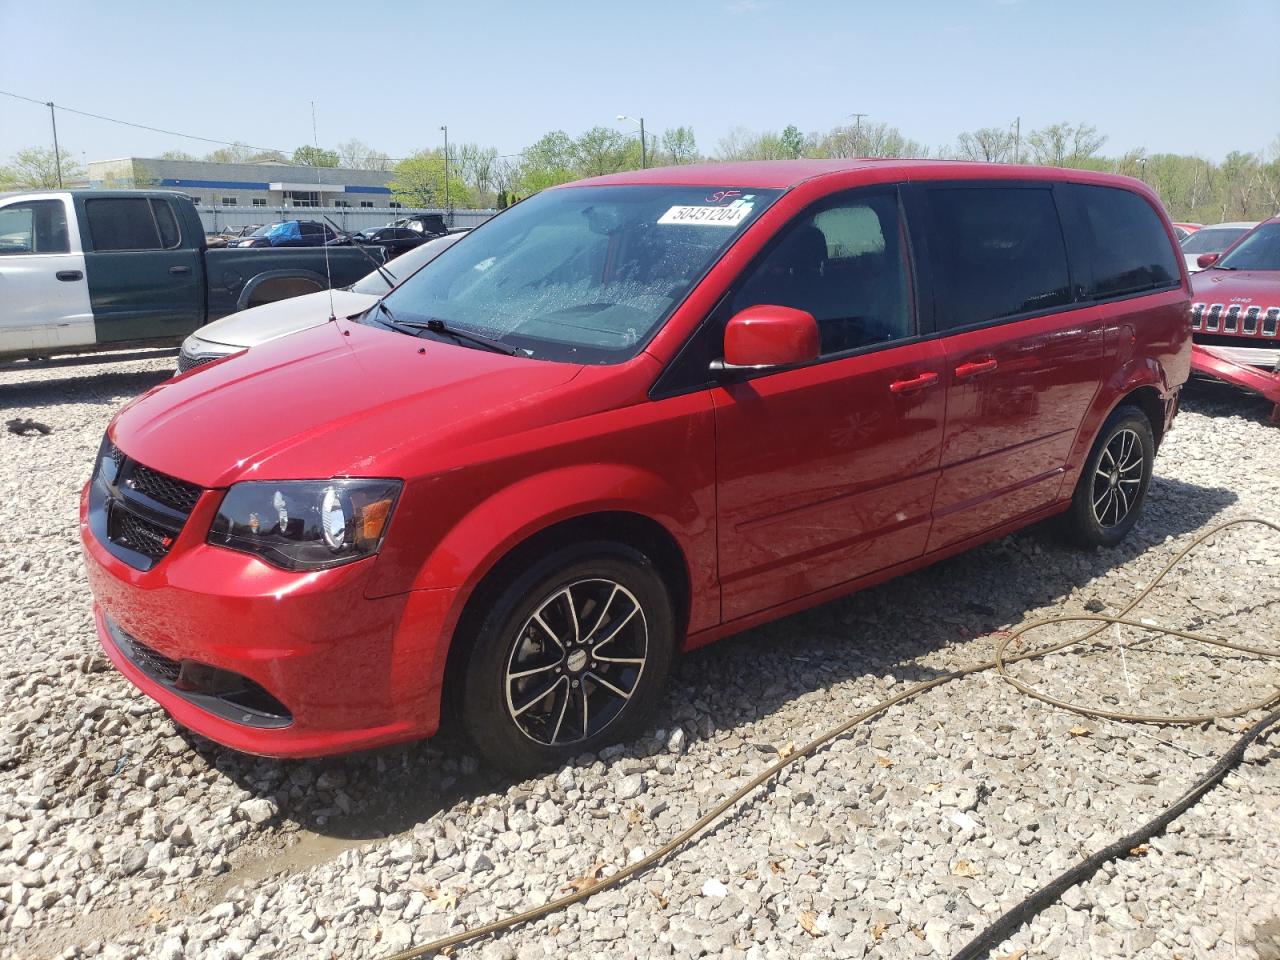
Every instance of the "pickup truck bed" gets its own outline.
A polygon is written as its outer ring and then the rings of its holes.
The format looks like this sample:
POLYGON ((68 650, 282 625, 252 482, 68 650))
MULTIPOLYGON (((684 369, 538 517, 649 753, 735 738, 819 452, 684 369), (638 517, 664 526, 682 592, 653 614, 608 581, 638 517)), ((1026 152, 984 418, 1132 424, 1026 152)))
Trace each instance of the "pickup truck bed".
POLYGON ((349 285, 372 269, 365 251, 349 247, 207 249, 198 213, 187 196, 169 191, 78 190, 17 194, 0 197, 0 360, 141 345, 173 345, 206 323, 237 310, 318 290, 349 285))

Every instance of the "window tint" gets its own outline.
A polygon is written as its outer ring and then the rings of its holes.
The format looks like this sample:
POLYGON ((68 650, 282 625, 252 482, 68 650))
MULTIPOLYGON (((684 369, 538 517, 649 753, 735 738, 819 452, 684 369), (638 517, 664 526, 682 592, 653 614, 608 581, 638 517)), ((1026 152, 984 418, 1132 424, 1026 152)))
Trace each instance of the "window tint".
POLYGON ((64 202, 57 200, 33 200, 11 204, 0 210, 0 255, 42 254, 69 253, 69 243, 64 202))
POLYGON ((156 199, 151 201, 160 235, 161 245, 165 248, 173 248, 179 246, 180 236, 179 231, 171 205, 167 201, 156 199))
POLYGON ((902 338, 911 334, 907 261, 895 194, 843 199, 814 213, 807 213, 788 227, 763 260, 754 266, 734 294, 729 316, 749 306, 768 304, 786 306, 810 312, 819 325, 822 354, 827 355, 902 338))
POLYGON ((325 232, 321 225, 317 223, 309 221, 301 221, 299 227, 301 234, 307 236, 321 235, 325 232))
POLYGON ((1161 288, 1178 284, 1181 275, 1175 257, 1175 251, 1158 216, 1144 198, 1127 190, 1109 187, 1076 185, 1072 188, 1078 198, 1090 238, 1088 261, 1092 274, 1092 283, 1087 291, 1092 297, 1103 298, 1161 288))
POLYGON ((1253 270, 1264 271, 1280 271, 1280 223, 1266 223, 1254 230, 1215 265, 1219 269, 1253 270))
POLYGON ((1222 252, 1243 235, 1250 228, 1244 227, 1226 227, 1220 228, 1214 227, 1202 229, 1193 234, 1184 241, 1181 247, 1184 254, 1198 254, 1212 252, 1222 252))
POLYGON ((153 250, 162 248, 157 225, 148 200, 143 198, 101 198, 85 200, 86 213, 94 248, 98 251, 153 250))
POLYGON ((1051 191, 1044 188, 946 188, 927 191, 935 238, 931 246, 937 290, 937 321, 940 329, 958 328, 1063 305, 1070 302, 1067 260, 1061 227, 1051 191))

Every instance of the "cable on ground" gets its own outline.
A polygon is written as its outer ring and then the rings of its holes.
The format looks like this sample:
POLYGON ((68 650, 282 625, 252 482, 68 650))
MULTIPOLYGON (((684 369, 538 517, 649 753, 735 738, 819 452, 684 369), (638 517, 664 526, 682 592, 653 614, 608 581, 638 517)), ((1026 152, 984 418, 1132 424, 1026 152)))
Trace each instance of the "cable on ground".
MULTIPOLYGON (((778 760, 646 857, 589 886, 536 907, 396 953, 386 960, 414 960, 542 918, 618 885, 658 864, 723 816, 747 796, 793 764, 849 733, 852 729, 900 702, 952 681, 993 670, 1022 693, 1046 703, 1085 716, 1129 722, 1168 725, 1191 725, 1236 717, 1280 704, 1280 685, 1256 701, 1228 711, 1204 714, 1132 714, 1070 703, 1037 691, 1008 672, 1009 665, 1042 657, 1094 638, 1109 626, 1117 624, 1279 661, 1280 650, 1257 648, 1196 633, 1127 618, 1185 558, 1213 536, 1232 527, 1253 523, 1280 534, 1280 524, 1261 518, 1241 518, 1222 522, 1192 539, 1116 616, 1076 614, 1042 618, 1017 627, 998 641, 994 659, 964 667, 911 686, 868 707, 778 760), (1095 622, 1086 632, 1047 647, 1006 655, 1006 651, 1028 632, 1053 624, 1095 622)), ((1074 885, 1094 874, 1106 861, 1120 857, 1159 832, 1225 777, 1240 761, 1247 746, 1280 718, 1280 709, 1257 722, 1200 781, 1158 817, 1078 864, 1017 905, 971 941, 953 960, 971 960, 988 952, 1074 885)))

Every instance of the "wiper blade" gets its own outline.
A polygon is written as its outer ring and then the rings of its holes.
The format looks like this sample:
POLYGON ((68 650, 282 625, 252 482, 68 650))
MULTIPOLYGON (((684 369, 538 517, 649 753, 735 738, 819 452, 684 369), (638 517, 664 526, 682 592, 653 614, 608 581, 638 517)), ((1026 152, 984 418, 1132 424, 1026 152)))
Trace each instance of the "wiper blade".
POLYGON ((501 341, 456 328, 437 318, 430 318, 424 321, 410 320, 397 320, 389 308, 380 300, 373 307, 385 313, 392 328, 402 332, 415 331, 425 331, 451 337, 457 340, 470 342, 483 348, 509 356, 515 356, 517 351, 501 341))
MULTIPOLYGON (((389 289, 393 289, 396 284, 396 278, 394 274, 367 251, 363 245, 353 239, 352 246, 359 250, 362 254, 374 267, 381 277, 387 284, 389 289)), ((325 214, 324 219, 328 221, 335 229, 341 231, 337 224, 325 214)))

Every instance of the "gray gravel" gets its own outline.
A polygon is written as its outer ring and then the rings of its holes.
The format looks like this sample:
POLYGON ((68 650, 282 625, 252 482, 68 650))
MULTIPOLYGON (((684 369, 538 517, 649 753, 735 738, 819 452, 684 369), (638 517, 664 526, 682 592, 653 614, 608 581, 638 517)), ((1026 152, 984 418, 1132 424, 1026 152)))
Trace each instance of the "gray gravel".
MULTIPOLYGON (((107 666, 94 638, 76 528, 77 496, 108 418, 119 404, 162 379, 172 360, 0 374, 0 403, 8 416, 31 416, 54 427, 51 436, 0 438, 0 957, 371 958, 547 900, 579 878, 605 876, 645 854, 779 754, 900 686, 991 655, 997 630, 1064 611, 1117 609, 1147 581, 1183 539, 1229 516, 1280 515, 1280 432, 1265 426, 1263 405, 1223 390, 1196 391, 1160 455, 1146 518, 1121 549, 1088 555, 1067 550, 1044 531, 1026 531, 901 580, 746 633, 683 659, 655 726, 640 740, 528 782, 504 781, 447 741, 317 762, 274 762, 235 754, 181 731, 107 666)), ((799 765, 695 846, 621 888, 456 956, 525 959, 568 956, 948 957, 986 923, 1087 852, 1147 819, 1211 765, 1252 717, 1187 728, 1090 721, 1026 698, 987 674, 946 686, 899 707, 799 765)), ((1243 766, 1145 851, 1076 888, 996 953, 1013 957, 1280 957, 1280 734, 1250 749, 1243 766)), ((1117 647, 1066 653, 1018 669, 1050 692, 1118 708, 1179 712, 1256 695, 1280 681, 1276 663, 1200 651, 1130 632, 1117 647)), ((1150 599, 1140 615, 1280 649, 1280 537, 1231 533, 1150 599)))

